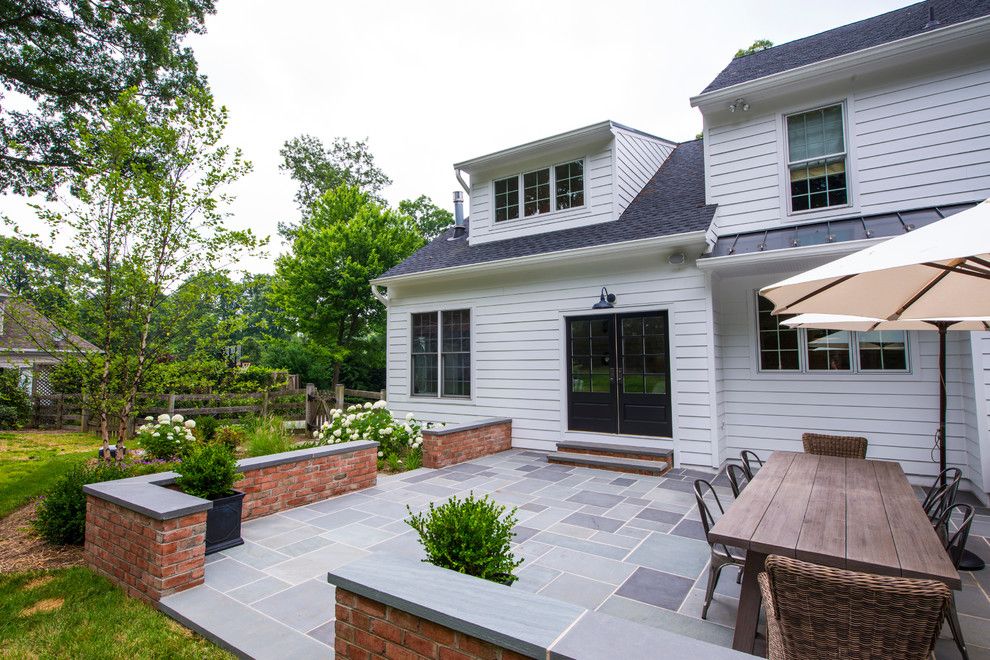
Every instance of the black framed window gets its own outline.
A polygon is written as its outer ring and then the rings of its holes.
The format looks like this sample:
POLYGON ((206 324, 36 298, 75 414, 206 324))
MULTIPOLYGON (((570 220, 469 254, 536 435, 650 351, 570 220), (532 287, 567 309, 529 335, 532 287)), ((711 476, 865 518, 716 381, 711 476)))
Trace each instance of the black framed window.
POLYGON ((846 166, 846 151, 842 104, 830 106, 788 116, 786 120, 791 211, 804 211, 848 204, 848 192, 846 166))
POLYGON ((439 312, 412 313, 412 339, 411 354, 412 376, 412 394, 426 396, 467 397, 471 396, 471 339, 470 310, 450 310, 439 312))

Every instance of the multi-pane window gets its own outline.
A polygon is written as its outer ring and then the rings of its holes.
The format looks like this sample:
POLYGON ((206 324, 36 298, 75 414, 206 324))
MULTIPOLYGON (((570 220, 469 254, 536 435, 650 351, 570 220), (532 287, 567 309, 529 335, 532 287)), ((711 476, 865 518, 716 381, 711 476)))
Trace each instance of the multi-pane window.
POLYGON ((493 182, 494 191, 494 212, 495 222, 503 222, 521 217, 533 217, 551 212, 581 207, 585 204, 584 175, 584 160, 576 160, 514 176, 498 179, 493 182))
POLYGON ((609 321, 603 318, 574 320, 570 325, 571 341, 571 391, 578 393, 606 393, 611 391, 610 362, 612 339, 609 329, 609 321))
POLYGON ((847 372, 906 371, 908 367, 906 332, 900 331, 859 332, 819 329, 795 329, 781 324, 787 317, 777 317, 772 315, 773 304, 765 298, 757 296, 759 366, 761 371, 847 372))
POLYGON ((514 176, 494 181, 495 213, 495 218, 496 222, 519 218, 519 181, 518 176, 514 176))
POLYGON ((555 166, 555 206, 557 210, 567 209, 584 205, 583 166, 583 161, 574 161, 555 166))
POLYGON ((666 324, 664 318, 657 316, 637 316, 622 319, 622 364, 623 368, 622 385, 624 393, 666 394, 668 390, 666 374, 667 366, 666 324))
POLYGON ((524 192, 524 213, 526 217, 550 212, 550 169, 542 169, 536 171, 523 174, 524 192))
POLYGON ((471 395, 470 310, 449 310, 451 311, 418 313, 412 315, 412 344, 411 351, 412 373, 412 395, 466 397, 471 395))
POLYGON ((765 370, 796 370, 800 369, 799 360, 799 331, 780 324, 780 319, 772 315, 773 303, 760 295, 758 299, 758 324, 760 369, 765 370))
POLYGON ((842 105, 838 104, 806 112, 791 115, 786 118, 791 211, 802 211, 848 204, 846 164, 846 151, 842 105))

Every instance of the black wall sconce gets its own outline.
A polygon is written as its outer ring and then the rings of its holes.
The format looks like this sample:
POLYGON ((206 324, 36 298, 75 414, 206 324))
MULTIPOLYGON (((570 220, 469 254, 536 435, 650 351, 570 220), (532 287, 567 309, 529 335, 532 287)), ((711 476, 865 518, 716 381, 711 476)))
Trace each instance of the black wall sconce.
POLYGON ((615 295, 608 292, 606 287, 603 286, 601 290, 600 300, 593 305, 591 309, 610 309, 614 307, 614 303, 616 299, 615 295))

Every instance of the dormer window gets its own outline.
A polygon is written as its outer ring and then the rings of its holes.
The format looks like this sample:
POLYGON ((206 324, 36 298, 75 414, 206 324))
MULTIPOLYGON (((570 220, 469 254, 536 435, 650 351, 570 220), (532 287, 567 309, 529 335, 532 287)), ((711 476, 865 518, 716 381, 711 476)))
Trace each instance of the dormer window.
POLYGON ((561 211, 584 206, 584 161, 581 159, 500 179, 494 180, 494 196, 495 222, 517 219, 521 216, 528 218, 556 211, 561 211))
POLYGON ((846 205, 848 201, 843 112, 841 103, 830 106, 792 115, 786 117, 786 123, 791 212, 797 212, 846 205))

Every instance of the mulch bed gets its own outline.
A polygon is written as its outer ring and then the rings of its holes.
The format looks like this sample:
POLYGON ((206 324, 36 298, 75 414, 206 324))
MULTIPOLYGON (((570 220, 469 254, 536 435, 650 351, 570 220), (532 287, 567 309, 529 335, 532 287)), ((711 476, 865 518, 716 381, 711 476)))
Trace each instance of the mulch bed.
POLYGON ((29 522, 33 519, 37 502, 32 502, 14 511, 9 515, 0 519, 0 572, 9 572, 44 569, 64 568, 83 564, 83 550, 81 546, 52 546, 36 535, 29 522))

